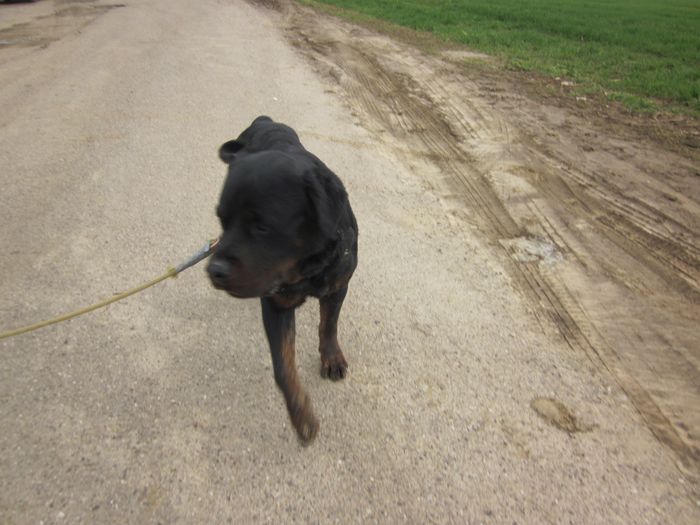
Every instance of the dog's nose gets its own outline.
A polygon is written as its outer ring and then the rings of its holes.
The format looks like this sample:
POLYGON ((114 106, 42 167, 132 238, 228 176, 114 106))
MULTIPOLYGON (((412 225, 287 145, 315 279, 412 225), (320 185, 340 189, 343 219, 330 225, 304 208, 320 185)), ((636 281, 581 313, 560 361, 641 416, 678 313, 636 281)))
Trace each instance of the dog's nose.
POLYGON ((215 259, 210 262, 207 268, 207 270, 212 281, 216 283, 221 283, 225 282, 230 272, 231 267, 229 262, 225 260, 221 259, 215 259))

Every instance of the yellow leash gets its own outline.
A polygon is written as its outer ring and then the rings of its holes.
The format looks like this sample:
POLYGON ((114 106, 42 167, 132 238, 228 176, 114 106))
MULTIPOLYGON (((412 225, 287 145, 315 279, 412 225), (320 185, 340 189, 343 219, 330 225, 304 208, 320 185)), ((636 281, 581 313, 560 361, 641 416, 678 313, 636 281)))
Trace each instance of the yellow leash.
POLYGON ((211 255, 218 244, 219 240, 218 238, 209 241, 202 249, 189 259, 175 268, 168 268, 167 272, 160 276, 150 281, 129 290, 122 292, 95 304, 58 317, 6 332, 0 333, 0 340, 33 331, 50 325, 59 323, 101 308, 135 294, 155 285, 164 280, 170 278, 175 278, 179 273, 192 266, 211 255))

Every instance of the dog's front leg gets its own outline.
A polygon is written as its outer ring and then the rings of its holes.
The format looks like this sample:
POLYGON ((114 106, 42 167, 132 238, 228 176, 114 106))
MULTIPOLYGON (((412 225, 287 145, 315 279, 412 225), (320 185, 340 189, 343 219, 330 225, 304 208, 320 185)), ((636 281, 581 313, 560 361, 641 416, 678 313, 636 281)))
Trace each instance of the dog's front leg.
POLYGON ((348 365, 337 341, 337 324, 341 308, 347 292, 347 285, 331 294, 320 298, 319 350, 321 355, 321 375, 332 380, 339 380, 345 377, 348 365))
POLYGON ((295 308, 280 309, 270 297, 261 298, 263 321, 271 352, 275 379, 277 385, 284 395, 289 415, 301 441, 305 444, 310 443, 315 437, 318 431, 319 424, 313 413, 310 400, 299 381, 295 363, 295 308))

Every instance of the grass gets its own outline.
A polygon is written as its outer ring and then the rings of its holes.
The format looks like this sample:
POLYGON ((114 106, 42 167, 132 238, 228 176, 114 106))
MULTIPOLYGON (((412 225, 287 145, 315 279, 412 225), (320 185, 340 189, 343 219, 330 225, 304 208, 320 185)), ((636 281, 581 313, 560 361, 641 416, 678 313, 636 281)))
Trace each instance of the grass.
POLYGON ((637 110, 662 107, 684 110, 695 115, 700 114, 700 0, 318 0, 314 3, 329 4, 416 30, 430 32, 444 40, 458 43, 504 59, 508 67, 574 80, 585 93, 602 93, 637 110))

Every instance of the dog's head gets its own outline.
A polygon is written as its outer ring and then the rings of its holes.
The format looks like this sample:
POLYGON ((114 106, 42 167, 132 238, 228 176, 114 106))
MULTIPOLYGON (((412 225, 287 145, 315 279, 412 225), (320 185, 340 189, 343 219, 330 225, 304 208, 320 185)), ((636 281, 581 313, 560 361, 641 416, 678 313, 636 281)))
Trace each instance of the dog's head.
POLYGON ((208 266, 208 273, 214 286, 240 298, 263 296, 274 292, 279 285, 297 282, 303 277, 299 262, 321 251, 335 237, 342 199, 346 196, 341 184, 336 184, 327 167, 310 155, 301 155, 275 150, 247 152, 240 138, 223 145, 220 150, 220 158, 230 166, 217 211, 223 230, 219 245, 208 266))

